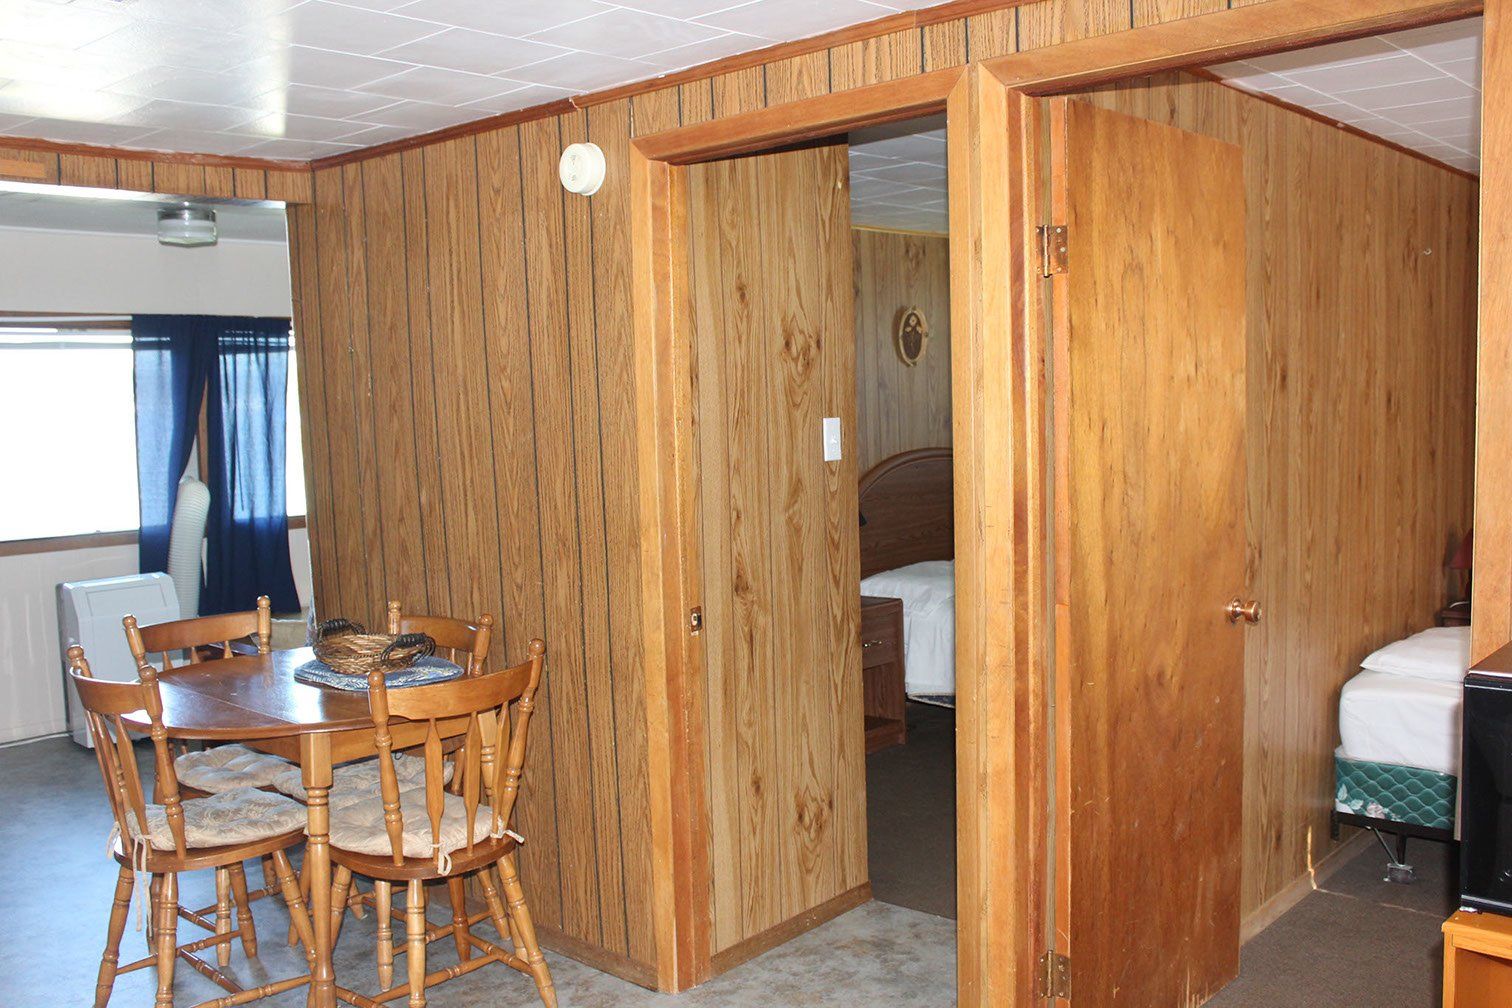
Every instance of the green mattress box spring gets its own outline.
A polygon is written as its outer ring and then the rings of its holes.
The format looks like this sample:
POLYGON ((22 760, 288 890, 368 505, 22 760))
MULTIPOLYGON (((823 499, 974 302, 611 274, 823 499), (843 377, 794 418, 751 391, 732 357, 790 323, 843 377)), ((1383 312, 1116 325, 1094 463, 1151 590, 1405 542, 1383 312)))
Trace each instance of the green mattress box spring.
POLYGON ((1454 776, 1425 769, 1384 763, 1354 760, 1335 755, 1337 807, 1359 815, 1433 828, 1453 829, 1456 801, 1456 780, 1454 776))

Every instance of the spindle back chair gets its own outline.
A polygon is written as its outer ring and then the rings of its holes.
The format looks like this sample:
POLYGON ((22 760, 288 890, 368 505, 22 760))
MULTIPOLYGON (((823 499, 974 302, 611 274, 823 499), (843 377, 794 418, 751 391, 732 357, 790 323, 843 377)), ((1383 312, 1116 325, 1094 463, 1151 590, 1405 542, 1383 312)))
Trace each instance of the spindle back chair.
POLYGON ((158 655, 164 670, 173 668, 173 653, 186 652, 191 665, 206 660, 200 648, 219 646, 220 652, 215 658, 232 657, 232 642, 251 637, 259 654, 267 654, 271 649, 272 622, 270 599, 266 596, 259 596, 255 610, 183 619, 141 627, 132 615, 125 616, 122 621, 132 654, 139 665, 148 663, 151 655, 158 655))
POLYGON ((228 966, 231 942, 240 939, 247 956, 256 957, 257 948, 242 862, 270 855, 293 923, 308 950, 313 947, 313 933, 287 849, 303 841, 303 830, 298 826, 268 837, 211 847, 189 845, 184 804, 174 767, 174 756, 163 719, 163 705, 157 670, 143 661, 138 668, 139 682, 118 682, 94 679, 83 648, 75 644, 67 650, 71 678, 83 708, 115 826, 111 852, 120 866, 105 948, 97 980, 95 1007, 106 1008, 117 975, 154 965, 159 970, 155 1006, 172 1008, 174 963, 180 957, 230 992, 227 1002, 239 1004, 286 991, 308 982, 308 974, 271 982, 249 992, 194 953, 215 946, 220 967, 228 966), (173 849, 159 849, 146 839, 154 833, 145 790, 132 739, 123 717, 139 710, 147 714, 154 761, 156 805, 161 805, 173 849), (135 873, 151 875, 151 956, 120 966, 119 947, 133 894, 135 873), (178 872, 206 868, 215 869, 219 916, 211 923, 203 911, 187 911, 178 906, 178 872), (212 932, 213 937, 177 945, 177 919, 181 915, 212 932), (237 926, 231 929, 229 906, 234 892, 237 926))
POLYGON ((493 618, 485 613, 474 622, 454 617, 430 615, 403 615, 399 601, 390 600, 387 611, 387 633, 395 635, 406 633, 423 633, 434 639, 439 655, 463 667, 469 676, 481 675, 484 670, 491 640, 493 618))

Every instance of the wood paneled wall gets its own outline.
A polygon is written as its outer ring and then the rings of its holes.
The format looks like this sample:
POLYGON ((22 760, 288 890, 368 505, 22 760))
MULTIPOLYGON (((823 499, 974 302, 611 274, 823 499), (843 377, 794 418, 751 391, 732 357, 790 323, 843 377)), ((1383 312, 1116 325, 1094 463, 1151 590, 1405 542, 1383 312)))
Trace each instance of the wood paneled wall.
POLYGON ((218 160, 165 156, 160 158, 132 155, 112 156, 106 153, 71 153, 62 148, 0 146, 0 179, 28 182, 190 196, 280 200, 295 202, 307 200, 310 194, 310 172, 299 168, 267 167, 250 160, 222 163, 218 160))
POLYGON ((853 230, 856 321, 857 454, 860 473, 892 454, 923 447, 949 446, 951 442, 950 306, 949 243, 946 237, 860 229, 853 230), (930 326, 930 338, 924 357, 913 367, 904 364, 895 350, 895 335, 900 315, 914 305, 921 308, 930 326))
POLYGON ((317 604, 322 613, 374 617, 386 597, 416 609, 491 610, 504 628, 497 656, 513 660, 532 633, 548 640, 548 697, 533 733, 521 810, 526 883, 548 943, 644 984, 654 980, 645 690, 639 607, 638 517, 631 360, 628 143, 630 138, 781 103, 1229 6, 1225 0, 1044 1, 844 44, 555 116, 316 172, 312 205, 291 210, 291 235, 317 604), (582 139, 604 147, 610 168, 603 189, 589 200, 564 194, 555 177, 561 148, 582 139))
POLYGON ((1470 523, 1474 432, 1477 186, 1472 180, 1215 83, 1168 75, 1088 96, 1099 104, 1233 142, 1244 149, 1248 232, 1248 577, 1266 618, 1246 632, 1246 690, 1243 911, 1255 916, 1328 853, 1339 689, 1371 650, 1429 625, 1445 598, 1443 563, 1470 523))

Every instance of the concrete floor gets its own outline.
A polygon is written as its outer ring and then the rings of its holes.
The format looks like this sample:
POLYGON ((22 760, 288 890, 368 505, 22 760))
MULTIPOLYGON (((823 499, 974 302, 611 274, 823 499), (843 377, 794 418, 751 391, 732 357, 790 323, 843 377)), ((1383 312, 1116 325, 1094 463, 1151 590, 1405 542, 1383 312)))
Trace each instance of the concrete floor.
MULTIPOLYGON (((110 818, 94 757, 67 739, 53 739, 0 750, 0 922, 0 1006, 90 1005, 117 867, 105 852, 110 818)), ((955 1003, 955 924, 937 916, 873 901, 682 996, 654 994, 548 951, 562 1008, 782 1008, 786 1006, 869 1008, 884 1004, 947 1008, 955 1003)), ((282 940, 288 924, 279 904, 264 899, 255 905, 261 955, 249 962, 236 947, 229 972, 246 987, 304 971, 304 962, 282 940)), ((519 1008, 540 1004, 529 979, 503 967, 488 967, 431 991, 431 1005, 519 1008)), ((365 992, 375 989, 373 919, 347 919, 335 957, 339 982, 365 992)), ((118 978, 111 1005, 151 1004, 155 973, 149 969, 118 978)), ((221 990, 180 962, 176 975, 177 1003, 188 1006, 221 995, 221 990)), ((183 903, 197 907, 214 902, 212 872, 182 876, 183 903)), ((122 947, 122 961, 145 954, 143 935, 128 928, 122 947)), ((447 940, 430 946, 429 968, 454 962, 455 950, 447 940)), ((303 988, 259 1004, 292 1006, 306 1003, 303 988)), ((431 919, 445 923, 450 913, 443 896, 432 896, 431 919)), ((196 927, 180 922, 180 941, 196 927)), ((396 979, 403 976, 402 958, 396 967, 396 979)))

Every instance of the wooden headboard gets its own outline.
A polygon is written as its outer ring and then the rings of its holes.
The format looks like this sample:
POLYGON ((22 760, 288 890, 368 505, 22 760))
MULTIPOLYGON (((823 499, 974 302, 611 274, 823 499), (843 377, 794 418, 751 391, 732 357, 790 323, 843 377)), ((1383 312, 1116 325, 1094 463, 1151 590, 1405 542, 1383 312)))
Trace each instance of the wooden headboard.
POLYGON ((953 559, 954 553, 953 530, 953 455, 949 448, 924 448, 896 454, 876 464, 860 478, 858 490, 860 523, 861 577, 927 560, 953 559))

